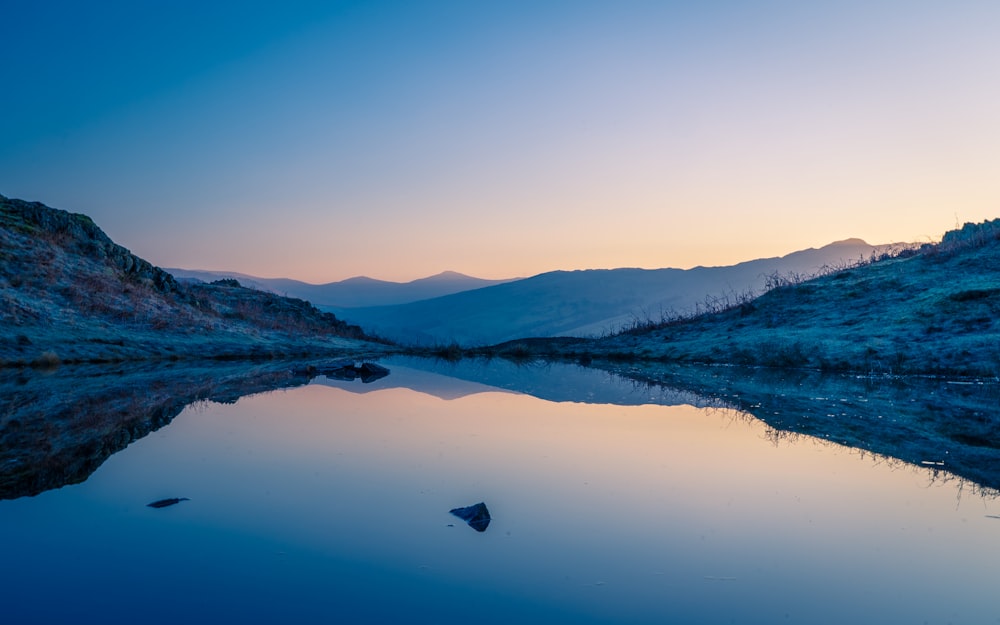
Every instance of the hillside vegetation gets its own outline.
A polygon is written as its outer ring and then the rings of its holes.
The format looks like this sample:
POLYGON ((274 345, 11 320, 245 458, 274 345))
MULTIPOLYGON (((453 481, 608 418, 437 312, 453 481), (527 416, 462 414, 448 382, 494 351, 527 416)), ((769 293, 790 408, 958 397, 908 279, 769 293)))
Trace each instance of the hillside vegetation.
POLYGON ((169 274, 114 243, 89 217, 0 196, 0 364, 14 365, 152 358, 211 357, 265 357, 351 350, 382 350, 386 347, 369 342, 360 328, 346 323, 304 301, 241 287, 234 279, 208 284, 181 284, 169 274))
POLYGON ((1000 219, 948 232, 940 243, 803 281, 777 280, 773 288, 756 299, 740 302, 714 313, 649 322, 613 336, 592 340, 578 339, 514 341, 488 351, 526 357, 536 355, 623 360, 745 365, 886 374, 937 374, 997 377, 1000 372, 1000 219))

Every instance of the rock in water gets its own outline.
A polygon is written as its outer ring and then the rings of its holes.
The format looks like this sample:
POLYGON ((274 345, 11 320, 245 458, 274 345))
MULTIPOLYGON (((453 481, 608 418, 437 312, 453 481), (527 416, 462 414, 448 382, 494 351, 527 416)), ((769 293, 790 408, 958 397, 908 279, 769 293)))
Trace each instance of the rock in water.
POLYGON ((391 371, 387 368, 372 362, 364 362, 358 369, 359 374, 363 383, 369 383, 387 376, 391 371))
POLYGON ((148 507, 157 508, 161 508, 171 506, 176 504, 180 502, 190 500, 183 496, 182 498, 169 498, 160 500, 147 504, 148 507))
POLYGON ((479 532, 485 532, 491 521, 491 517, 485 503, 481 502, 474 505, 450 510, 451 514, 467 522, 469 526, 479 532))
POLYGON ((315 370, 328 378, 343 381, 352 381, 360 377, 363 383, 369 383, 387 376, 391 371, 387 368, 375 363, 365 362, 356 367, 352 361, 339 361, 315 370))

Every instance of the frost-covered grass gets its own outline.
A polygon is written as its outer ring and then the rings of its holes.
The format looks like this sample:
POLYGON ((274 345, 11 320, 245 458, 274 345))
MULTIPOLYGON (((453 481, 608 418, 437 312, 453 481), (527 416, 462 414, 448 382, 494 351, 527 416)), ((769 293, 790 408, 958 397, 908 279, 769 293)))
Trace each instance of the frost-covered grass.
POLYGON ((855 267, 838 270, 817 278, 779 286, 754 299, 718 312, 664 321, 598 340, 540 341, 531 344, 535 354, 586 359, 635 360, 743 365, 886 374, 938 374, 994 377, 1000 375, 1000 219, 949 233, 940 244, 924 246, 917 251, 855 267))
POLYGON ((979 246, 932 246, 912 256, 890 259, 773 290, 742 307, 612 338, 599 343, 604 348, 658 359, 886 373, 946 373, 994 376, 1000 374, 1000 242, 993 238, 979 246))

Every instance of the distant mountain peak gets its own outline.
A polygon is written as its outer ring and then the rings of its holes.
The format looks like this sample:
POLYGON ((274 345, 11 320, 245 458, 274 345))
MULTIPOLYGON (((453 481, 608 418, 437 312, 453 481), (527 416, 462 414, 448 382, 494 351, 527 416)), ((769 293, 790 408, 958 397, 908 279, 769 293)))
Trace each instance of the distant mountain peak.
POLYGON ((864 240, 860 238, 856 238, 852 237, 843 240, 835 241, 824 247, 845 246, 869 246, 869 244, 864 240))
POLYGON ((423 279, 448 278, 472 278, 474 277, 456 271, 450 270, 445 270, 439 273, 429 276, 423 279))
MULTIPOLYGON (((397 284, 390 281, 386 281, 361 275, 362 276, 356 276, 340 281, 340 284, 397 284)), ((338 284, 336 283, 328 283, 331 284, 338 284)))
POLYGON ((480 281, 481 279, 454 271, 447 270, 433 275, 411 281, 410 284, 415 283, 451 282, 460 281, 480 281))

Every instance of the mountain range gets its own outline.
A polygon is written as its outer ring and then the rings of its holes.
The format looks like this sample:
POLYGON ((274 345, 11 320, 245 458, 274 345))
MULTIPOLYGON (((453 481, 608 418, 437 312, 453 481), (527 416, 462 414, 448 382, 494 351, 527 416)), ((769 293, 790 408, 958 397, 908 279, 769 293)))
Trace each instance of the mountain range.
POLYGON ((860 239, 847 239, 816 249, 803 250, 780 257, 753 260, 731 266, 651 269, 623 268, 548 272, 524 279, 483 280, 450 271, 408 283, 396 283, 361 277, 322 285, 313 285, 289 279, 270 279, 229 272, 168 269, 178 279, 214 280, 235 277, 243 285, 302 298, 376 335, 411 345, 459 344, 464 345, 486 345, 522 337, 597 336, 660 317, 699 311, 722 299, 745 298, 764 290, 769 283, 782 277, 812 275, 828 269, 856 264, 892 246, 873 246, 860 239))
POLYGON ((888 246, 873 246, 859 239, 848 239, 819 248, 800 251, 780 257, 755 260, 725 267, 697 267, 690 269, 638 269, 630 268, 548 272, 533 277, 431 299, 392 306, 368 307, 321 307, 377 335, 409 344, 424 345, 456 343, 464 346, 492 344, 523 337, 597 336, 618 330, 639 322, 693 312, 709 307, 717 300, 745 298, 762 291, 772 282, 786 276, 813 275, 834 267, 849 266, 877 254, 888 246))
MULTIPOLYGON (((1000 374, 1000 218, 946 232, 940 243, 900 250, 854 267, 846 267, 809 280, 787 280, 753 300, 734 302, 705 314, 642 324, 616 335, 593 339, 537 339, 489 348, 494 353, 510 352, 523 360, 536 355, 597 361, 733 365, 773 368, 847 372, 881 378, 912 374, 959 375, 998 381, 1000 374)), ((982 415, 968 414, 968 420, 977 421, 982 415)), ((993 440, 1000 434, 993 423, 993 440)))
POLYGON ((223 279, 237 279, 243 286, 306 300, 320 307, 340 308, 397 305, 500 284, 511 280, 492 280, 473 277, 452 271, 445 271, 435 275, 403 283, 380 280, 363 276, 322 284, 313 284, 286 278, 262 278, 241 273, 173 268, 164 269, 179 280, 196 280, 211 282, 223 279))

